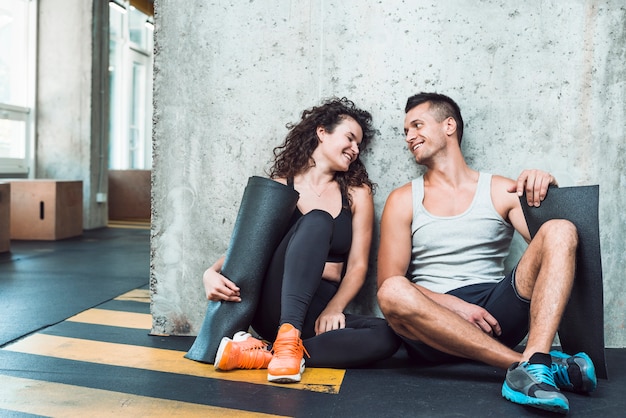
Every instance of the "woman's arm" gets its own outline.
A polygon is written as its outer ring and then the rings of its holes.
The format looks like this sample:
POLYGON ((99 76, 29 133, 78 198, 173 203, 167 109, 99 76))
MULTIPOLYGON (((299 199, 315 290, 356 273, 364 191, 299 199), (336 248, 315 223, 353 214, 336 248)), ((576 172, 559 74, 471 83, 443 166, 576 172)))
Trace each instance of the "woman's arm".
POLYGON ((203 273, 203 282, 207 299, 213 301, 218 301, 241 302, 240 291, 237 285, 221 274, 221 269, 223 265, 225 257, 223 256, 203 273))
POLYGON ((316 335, 324 332, 345 327, 345 318, 343 311, 359 291, 364 283, 368 267, 369 255, 372 239, 374 216, 374 207, 371 189, 366 186, 351 189, 352 197, 352 242, 347 262, 346 272, 340 284, 337 292, 320 315, 316 321, 316 335))

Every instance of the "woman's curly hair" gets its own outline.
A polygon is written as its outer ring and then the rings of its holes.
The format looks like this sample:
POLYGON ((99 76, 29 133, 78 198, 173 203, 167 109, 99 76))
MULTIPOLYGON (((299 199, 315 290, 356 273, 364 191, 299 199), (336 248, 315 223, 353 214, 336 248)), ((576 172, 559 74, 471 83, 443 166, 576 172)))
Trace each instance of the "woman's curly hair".
POLYGON ((371 114, 364 110, 357 108, 353 102, 344 97, 340 98, 332 98, 324 101, 321 105, 302 111, 301 120, 296 124, 290 123, 286 125, 289 131, 284 143, 273 150, 274 155, 273 164, 269 172, 270 178, 291 178, 301 173, 313 165, 312 155, 318 144, 317 128, 322 125, 327 132, 332 133, 338 124, 347 117, 354 119, 360 126, 363 132, 363 137, 359 148, 360 152, 358 157, 350 165, 347 172, 335 172, 335 180, 339 183, 342 194, 347 195, 351 204, 351 197, 348 191, 349 188, 367 185, 373 193, 375 185, 369 178, 365 167, 360 158, 360 154, 365 150, 374 133, 371 114))

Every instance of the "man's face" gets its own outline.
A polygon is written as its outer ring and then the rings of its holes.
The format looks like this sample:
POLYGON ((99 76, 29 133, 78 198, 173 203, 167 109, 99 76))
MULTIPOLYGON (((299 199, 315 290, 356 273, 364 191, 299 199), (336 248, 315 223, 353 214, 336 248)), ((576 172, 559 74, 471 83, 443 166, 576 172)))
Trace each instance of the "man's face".
POLYGON ((413 108, 406 113, 404 124, 405 139, 407 143, 409 151, 413 154, 418 163, 423 164, 434 155, 436 151, 445 145, 446 138, 444 126, 446 121, 437 122, 430 109, 430 101, 419 105, 413 108))

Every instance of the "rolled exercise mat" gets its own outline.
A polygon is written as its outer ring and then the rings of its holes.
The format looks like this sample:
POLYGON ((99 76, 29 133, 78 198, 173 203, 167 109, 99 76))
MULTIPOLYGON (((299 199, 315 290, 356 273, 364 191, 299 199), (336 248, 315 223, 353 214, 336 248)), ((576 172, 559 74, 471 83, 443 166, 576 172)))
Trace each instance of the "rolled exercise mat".
POLYGON ((246 331, 250 325, 258 303, 262 282, 274 252, 283 237, 300 195, 293 188, 267 178, 254 176, 249 178, 244 192, 222 269, 222 274, 233 282, 240 288, 242 302, 209 302, 202 327, 192 346, 184 357, 194 360, 209 363, 214 362, 217 349, 222 338, 226 336, 230 337, 238 331, 246 331))
POLYGON ((575 279, 570 299, 563 316, 558 333, 562 349, 569 354, 575 354, 582 351, 587 353, 594 363, 597 377, 607 379, 607 371, 605 358, 604 331, 603 285, 598 216, 599 194, 599 185, 564 187, 550 187, 546 198, 539 207, 529 207, 524 195, 520 200, 531 236, 534 237, 541 225, 549 219, 565 219, 570 221, 577 227, 579 239, 576 257, 577 261, 575 273, 575 279))

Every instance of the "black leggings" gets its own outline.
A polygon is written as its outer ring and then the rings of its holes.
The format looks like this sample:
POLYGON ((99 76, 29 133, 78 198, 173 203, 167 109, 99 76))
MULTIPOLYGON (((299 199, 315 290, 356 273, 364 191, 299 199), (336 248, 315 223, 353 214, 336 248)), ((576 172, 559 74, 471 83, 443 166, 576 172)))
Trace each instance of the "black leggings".
POLYGON ((341 368, 362 366, 393 355, 399 346, 399 340, 383 318, 346 314, 346 325, 344 329, 331 331, 315 336, 315 322, 339 288, 337 283, 322 279, 322 274, 331 243, 333 228, 333 218, 325 211, 313 210, 300 218, 287 233, 275 252, 263 283, 260 300, 252 325, 253 329, 264 338, 273 341, 281 324, 288 323, 300 330, 305 347, 311 357, 306 359, 307 365, 315 367, 336 367, 341 368))

